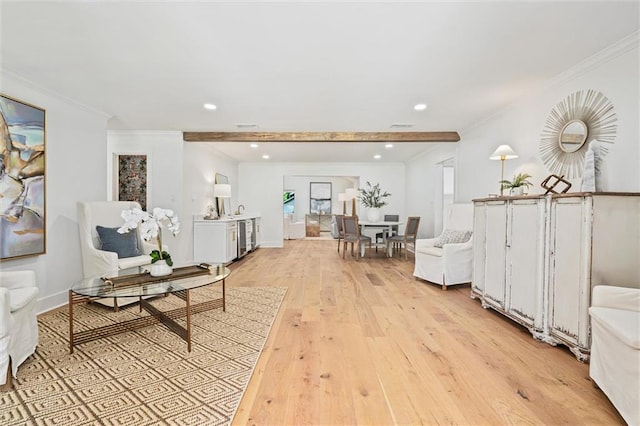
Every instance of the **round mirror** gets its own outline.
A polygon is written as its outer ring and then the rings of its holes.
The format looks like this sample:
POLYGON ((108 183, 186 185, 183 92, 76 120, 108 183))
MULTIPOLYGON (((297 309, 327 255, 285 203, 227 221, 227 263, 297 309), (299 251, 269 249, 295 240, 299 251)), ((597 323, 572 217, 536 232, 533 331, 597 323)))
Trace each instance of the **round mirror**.
POLYGON ((583 146, 587 138, 588 132, 586 124, 580 120, 571 120, 563 127, 559 135, 558 140, 560 148, 565 152, 575 152, 583 146))

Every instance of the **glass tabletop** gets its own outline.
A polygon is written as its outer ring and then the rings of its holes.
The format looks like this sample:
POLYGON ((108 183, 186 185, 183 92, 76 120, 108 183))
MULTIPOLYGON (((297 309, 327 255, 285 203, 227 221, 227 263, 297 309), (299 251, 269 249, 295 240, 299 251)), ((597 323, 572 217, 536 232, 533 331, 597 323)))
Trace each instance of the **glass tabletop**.
POLYGON ((160 295, 200 287, 221 281, 230 275, 231 270, 223 265, 213 265, 209 266, 209 273, 195 276, 177 278, 165 277, 158 277, 156 282, 118 287, 107 282, 107 278, 121 277, 129 275, 140 274, 148 274, 150 264, 143 266, 123 269, 102 274, 98 276, 82 280, 74 284, 71 288, 72 292, 84 296, 109 298, 114 297, 149 296, 160 295))

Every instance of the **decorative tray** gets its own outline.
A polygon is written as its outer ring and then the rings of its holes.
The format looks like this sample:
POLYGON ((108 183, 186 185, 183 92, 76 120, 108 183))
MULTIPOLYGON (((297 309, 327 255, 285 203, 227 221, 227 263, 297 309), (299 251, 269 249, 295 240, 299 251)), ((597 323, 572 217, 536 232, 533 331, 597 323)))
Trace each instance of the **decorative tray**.
POLYGON ((210 269, 211 265, 206 263, 200 263, 200 264, 176 268, 174 268, 171 274, 163 276, 151 276, 149 272, 111 277, 101 277, 105 284, 108 285, 113 286, 113 288, 120 288, 130 286, 136 286, 172 280, 181 279, 190 277, 211 274, 210 269))

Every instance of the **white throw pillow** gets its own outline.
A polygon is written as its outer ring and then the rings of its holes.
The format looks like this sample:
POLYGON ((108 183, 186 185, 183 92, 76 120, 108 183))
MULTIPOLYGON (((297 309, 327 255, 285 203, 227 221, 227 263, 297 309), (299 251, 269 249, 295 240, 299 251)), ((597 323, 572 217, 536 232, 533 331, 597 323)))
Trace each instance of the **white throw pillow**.
POLYGON ((441 235, 434 243, 434 247, 442 248, 445 244, 458 243, 463 243, 469 241, 472 235, 472 231, 466 231, 445 229, 441 235))

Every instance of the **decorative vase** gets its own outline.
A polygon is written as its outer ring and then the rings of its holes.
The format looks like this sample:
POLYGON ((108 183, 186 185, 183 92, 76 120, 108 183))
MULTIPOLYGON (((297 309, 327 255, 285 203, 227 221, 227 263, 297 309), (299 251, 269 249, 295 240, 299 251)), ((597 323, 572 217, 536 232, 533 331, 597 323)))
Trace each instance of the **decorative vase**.
POLYGON ((173 268, 167 264, 165 260, 159 260, 151 264, 150 269, 150 275, 156 277, 169 275, 173 273, 173 268))
POLYGON ((367 219, 371 222, 376 222, 380 221, 381 217, 380 210, 379 208, 370 208, 367 213, 367 219))

